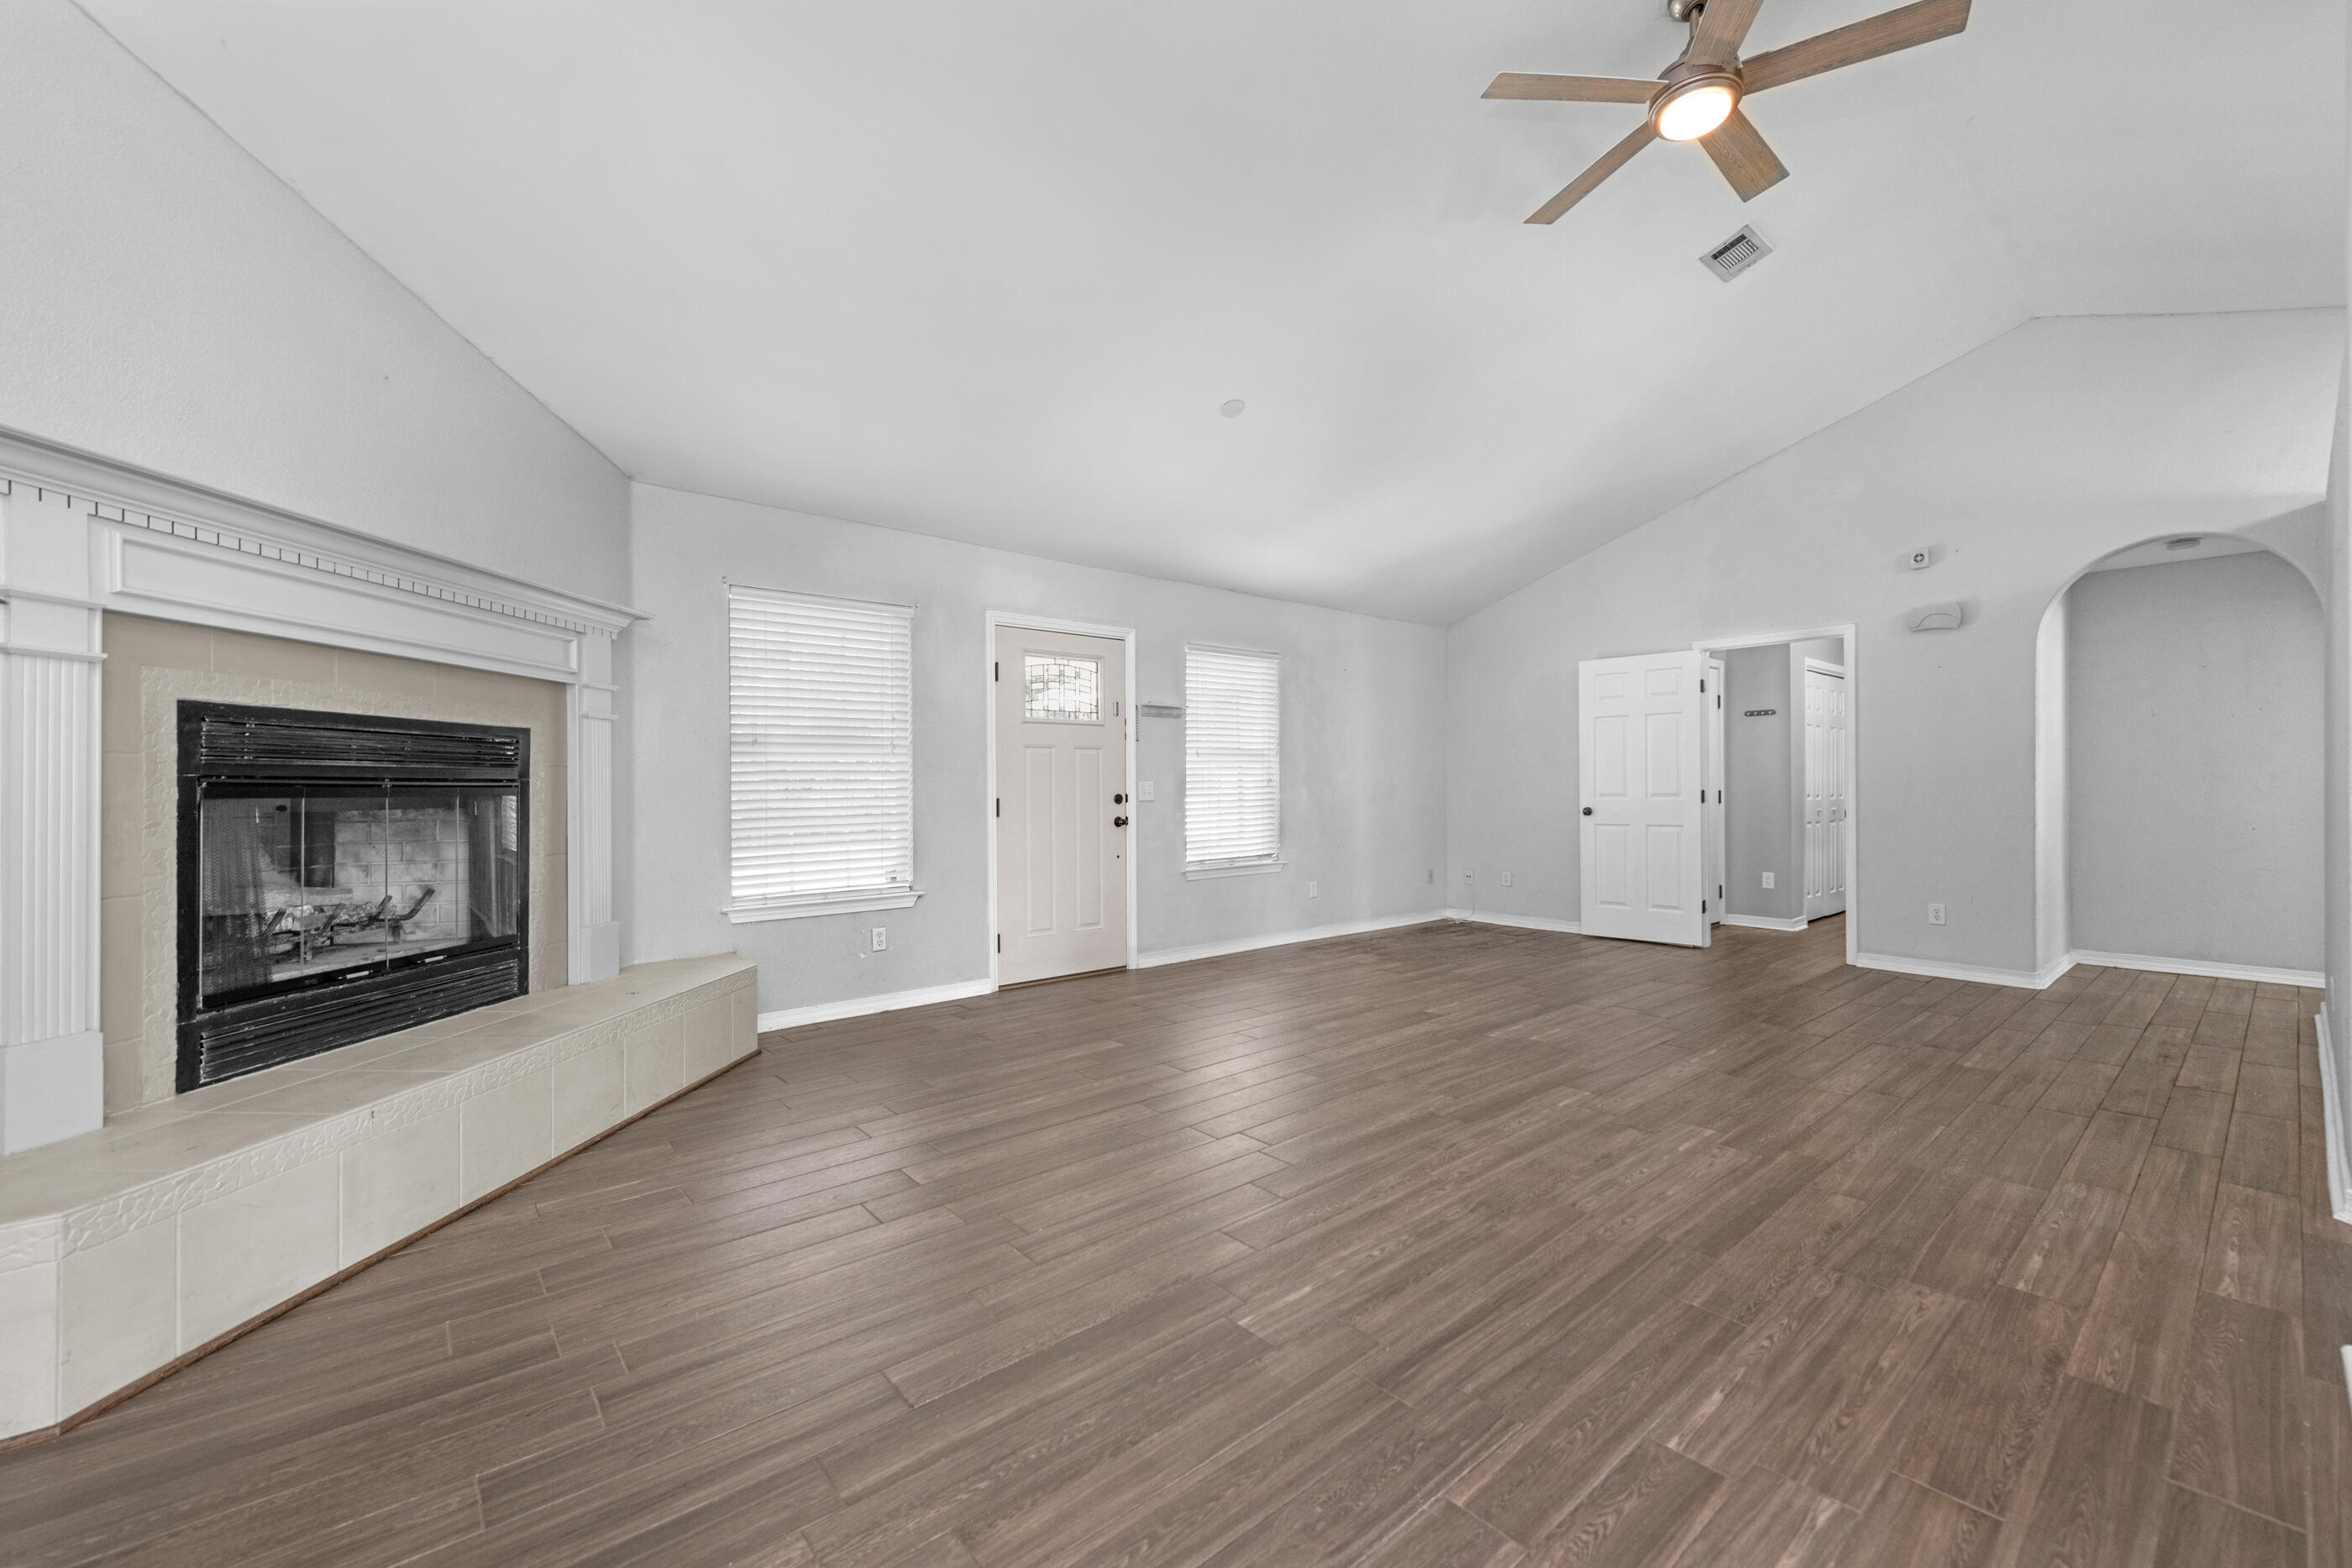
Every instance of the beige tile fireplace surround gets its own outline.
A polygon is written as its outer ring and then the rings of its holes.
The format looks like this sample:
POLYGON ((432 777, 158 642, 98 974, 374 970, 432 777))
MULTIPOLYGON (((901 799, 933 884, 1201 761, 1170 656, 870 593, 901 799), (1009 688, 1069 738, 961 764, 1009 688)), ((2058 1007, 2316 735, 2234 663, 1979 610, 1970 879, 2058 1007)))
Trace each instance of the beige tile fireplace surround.
POLYGON ((216 1084, 109 1118, 103 1129, 0 1160, 0 1442, 52 1428, 138 1385, 751 1054, 756 1048, 756 967, 733 954, 632 966, 610 980, 549 989, 216 1084))
POLYGON ((566 983, 564 689, 552 682, 109 612, 103 618, 100 985, 107 1115, 173 1098, 175 1062, 178 758, 177 707, 182 699, 529 727, 530 734, 529 988, 536 994, 566 983))

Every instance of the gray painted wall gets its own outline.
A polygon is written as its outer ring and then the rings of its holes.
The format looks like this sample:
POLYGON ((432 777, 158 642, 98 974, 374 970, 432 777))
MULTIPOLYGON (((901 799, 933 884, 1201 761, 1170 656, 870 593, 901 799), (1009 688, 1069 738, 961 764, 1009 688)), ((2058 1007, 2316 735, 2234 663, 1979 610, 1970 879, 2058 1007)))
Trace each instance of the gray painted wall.
POLYGON ((1804 660, 1811 658, 1843 664, 1843 639, 1823 638, 1730 650, 1727 659, 1726 828, 1727 909, 1730 914, 1780 919, 1801 918, 1804 904, 1801 870, 1804 767, 1802 731, 1804 660), (1748 718, 1748 709, 1775 709, 1769 716, 1748 718), (1773 872, 1775 887, 1764 889, 1760 873, 1773 872))
POLYGON ((2032 974, 2036 956, 2035 653, 2043 610, 2082 568, 2119 548, 2168 533, 2232 531, 2266 542, 2315 570, 2325 559, 2326 475, 2344 349, 2343 313, 2329 309, 2206 316, 2048 319, 2032 321, 1459 623, 1448 635, 1449 847, 1455 873, 1475 868, 1486 907, 1538 917, 1577 918, 1575 668, 1580 659, 1691 645, 1694 641, 1851 622, 1859 627, 1848 666, 1856 688, 1858 898, 1850 910, 1863 951, 2014 977, 2032 974), (1950 599, 1968 605, 1969 623, 1958 632, 1909 633, 1900 619, 1909 607, 1950 599), (1903 555, 1923 544, 1943 552, 1930 570, 1906 570, 1903 555), (1510 890, 1484 874, 1505 864, 1518 872, 1510 890), (1927 925, 1927 903, 1948 905, 1949 925, 1927 925))
POLYGON ((1726 907, 1730 914, 1781 919, 1799 915, 1802 889, 1795 876, 1791 830, 1798 806, 1790 765, 1792 722, 1790 650, 1788 644, 1771 644, 1726 652, 1726 907), (1768 871, 1775 874, 1776 887, 1765 890, 1760 878, 1768 871), (1747 717, 1748 710, 1773 709, 1769 716, 1747 717))
POLYGON ((2258 553, 2086 574, 2067 593, 2070 937, 2080 950, 2317 971, 2323 963, 2323 695, 2326 621, 2310 582, 2276 555, 2258 553))
POLYGON ((0 424, 517 576, 614 601, 626 597, 628 498, 625 476, 67 0, 9 0, 5 16, 9 78, 0 111, 0 424))
POLYGON ((1428 879, 1444 867, 1444 632, 1440 630, 1027 557, 905 533, 639 485, 635 490, 635 602, 654 617, 631 634, 632 706, 624 727, 635 829, 625 902, 628 961, 733 949, 761 963, 761 1009, 770 1011, 984 978, 988 969, 985 612, 994 610, 1136 628, 1139 700, 1181 703, 1183 646, 1189 640, 1272 650, 1283 654, 1283 873, 1192 882, 1182 877, 1181 723, 1140 721, 1138 779, 1155 782, 1159 799, 1138 807, 1138 944, 1143 954, 1438 909, 1446 891, 1428 879), (727 922, 727 753, 724 580, 915 604, 916 876, 927 895, 912 909, 740 925, 727 922), (889 951, 861 956, 861 936, 874 924, 890 928, 889 951))

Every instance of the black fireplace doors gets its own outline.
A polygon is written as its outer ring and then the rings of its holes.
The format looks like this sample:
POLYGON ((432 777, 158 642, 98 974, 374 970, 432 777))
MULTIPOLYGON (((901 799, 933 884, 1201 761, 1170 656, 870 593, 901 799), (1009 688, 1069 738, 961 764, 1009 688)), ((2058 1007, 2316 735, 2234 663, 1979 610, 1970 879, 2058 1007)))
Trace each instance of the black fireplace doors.
POLYGON ((179 948, 179 1086, 183 1091, 520 994, 527 988, 529 731, 521 729, 184 701, 180 710, 179 948))

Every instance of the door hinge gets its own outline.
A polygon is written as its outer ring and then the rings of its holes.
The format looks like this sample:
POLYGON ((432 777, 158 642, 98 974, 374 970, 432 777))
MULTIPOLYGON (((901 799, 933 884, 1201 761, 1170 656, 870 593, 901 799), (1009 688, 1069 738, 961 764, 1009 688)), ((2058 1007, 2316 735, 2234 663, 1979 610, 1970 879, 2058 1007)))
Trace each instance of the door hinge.
POLYGON ((1000 955, 1002 951, 1002 936, 999 933, 995 938, 996 950, 1000 955))
POLYGON ((1700 688, 1703 695, 1706 693, 1707 689, 1706 681, 1703 678, 1700 684, 1700 688))
POLYGON ((996 798, 994 802, 995 808, 995 816, 1001 819, 1002 811, 1002 804, 1001 798, 996 798))
POLYGON ((992 681, 1001 682, 1001 662, 992 662, 992 681))
POLYGON ((1702 904, 1702 911, 1703 915, 1708 912, 1708 902, 1703 899, 1702 904))

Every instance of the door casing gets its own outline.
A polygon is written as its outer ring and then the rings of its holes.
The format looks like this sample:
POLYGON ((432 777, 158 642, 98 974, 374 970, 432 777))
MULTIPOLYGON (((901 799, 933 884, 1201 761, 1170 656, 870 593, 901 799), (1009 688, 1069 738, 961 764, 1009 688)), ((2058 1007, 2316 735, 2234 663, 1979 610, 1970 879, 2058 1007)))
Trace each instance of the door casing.
MULTIPOLYGON (((998 762, 997 685, 992 668, 1000 626, 1118 640, 1125 643, 1123 710, 1126 718, 1125 763, 1130 795, 1137 779, 1137 635, 1134 629, 1014 612, 991 610, 985 612, 979 670, 986 716, 985 737, 989 765, 982 776, 983 793, 979 803, 988 851, 988 867, 984 944, 988 956, 988 983, 992 992, 1001 985, 997 947, 999 888, 995 802, 999 793, 996 773, 998 762)), ((1139 817, 1131 831, 1126 861, 1126 963, 1130 969, 1137 966, 1139 916, 1137 867, 1141 824, 1139 817)))
POLYGON ((1710 891, 1705 900, 1708 927, 1722 923, 1726 895, 1726 824, 1724 793, 1726 776, 1725 661, 1710 656, 1704 661, 1706 682, 1703 690, 1709 699, 1703 719, 1705 755, 1701 772, 1710 795, 1702 804, 1706 842, 1705 884, 1710 891))
POLYGON ((1855 966, 1862 951, 1863 869, 1855 825, 1859 813, 1858 740, 1863 657, 1854 622, 1784 631, 1777 631, 1697 641, 1695 649, 1711 653, 1836 637, 1843 639, 1847 686, 1847 725, 1845 734, 1845 775, 1848 806, 1843 836, 1847 894, 1845 915, 1845 962, 1855 966))

